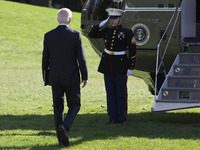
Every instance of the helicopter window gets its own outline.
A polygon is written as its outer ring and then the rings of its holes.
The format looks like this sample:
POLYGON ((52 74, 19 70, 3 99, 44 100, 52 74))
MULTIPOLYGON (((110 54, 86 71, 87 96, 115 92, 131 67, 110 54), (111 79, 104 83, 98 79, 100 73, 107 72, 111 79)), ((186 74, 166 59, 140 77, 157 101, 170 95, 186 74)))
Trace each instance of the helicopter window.
POLYGON ((173 8, 174 6, 175 5, 171 3, 169 4, 168 5, 169 8, 173 8))
POLYGON ((123 1, 125 0, 88 0, 86 3, 85 8, 87 11, 87 18, 90 20, 103 20, 107 18, 108 16, 107 12, 105 10, 110 7, 114 8, 118 8, 121 9, 123 4, 123 1))
POLYGON ((164 4, 158 4, 158 8, 164 8, 164 4))

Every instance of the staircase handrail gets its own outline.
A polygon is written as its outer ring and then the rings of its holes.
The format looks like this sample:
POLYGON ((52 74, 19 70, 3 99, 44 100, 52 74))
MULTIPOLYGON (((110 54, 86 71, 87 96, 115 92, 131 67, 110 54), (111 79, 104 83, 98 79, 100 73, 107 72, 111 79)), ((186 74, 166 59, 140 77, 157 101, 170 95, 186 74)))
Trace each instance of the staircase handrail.
POLYGON ((172 36, 173 32, 175 28, 175 26, 177 22, 180 12, 179 12, 178 11, 178 9, 181 5, 183 0, 180 0, 179 3, 176 8, 165 30, 165 31, 162 36, 157 46, 157 50, 156 65, 155 81, 155 100, 156 102, 157 88, 157 77, 160 70, 161 66, 162 65, 164 69, 163 71, 165 75, 166 78, 166 71, 163 59, 164 59, 168 46, 172 36), (164 51, 163 55, 161 54, 160 49, 161 42, 162 42, 172 22, 172 21, 174 18, 176 14, 177 15, 175 21, 171 32, 170 35, 169 40, 168 38, 167 44, 164 51), (161 59, 160 65, 159 62, 159 54, 161 59), (178 14, 177 13, 177 12, 179 13, 178 14))

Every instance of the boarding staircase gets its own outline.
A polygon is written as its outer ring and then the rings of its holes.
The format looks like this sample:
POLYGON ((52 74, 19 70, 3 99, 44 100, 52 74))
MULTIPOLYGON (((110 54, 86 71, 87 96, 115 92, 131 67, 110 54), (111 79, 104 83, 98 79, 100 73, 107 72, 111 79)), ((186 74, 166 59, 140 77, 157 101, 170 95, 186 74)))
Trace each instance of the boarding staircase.
POLYGON ((179 4, 176 9, 163 35, 158 44, 157 49, 156 75, 155 80, 155 103, 152 108, 152 112, 157 112, 174 110, 183 109, 189 108, 200 107, 200 25, 197 29, 197 34, 198 34, 197 38, 193 39, 189 38, 182 42, 188 46, 188 50, 183 53, 178 54, 169 72, 167 74, 165 68, 164 61, 163 61, 171 38, 177 22, 179 15, 178 7, 180 7, 182 3, 182 0, 180 0, 179 4), (175 18, 174 24, 171 31, 170 35, 163 53, 161 54, 160 46, 163 39, 174 18, 175 18), (157 77, 162 67, 163 71, 166 77, 164 82, 157 95, 157 77))
POLYGON ((159 92, 157 97, 156 102, 152 108, 153 113, 154 112, 165 111, 190 108, 199 107, 200 107, 200 46, 199 49, 199 53, 193 52, 186 53, 182 53, 178 54, 170 70, 167 75, 165 80, 159 92))

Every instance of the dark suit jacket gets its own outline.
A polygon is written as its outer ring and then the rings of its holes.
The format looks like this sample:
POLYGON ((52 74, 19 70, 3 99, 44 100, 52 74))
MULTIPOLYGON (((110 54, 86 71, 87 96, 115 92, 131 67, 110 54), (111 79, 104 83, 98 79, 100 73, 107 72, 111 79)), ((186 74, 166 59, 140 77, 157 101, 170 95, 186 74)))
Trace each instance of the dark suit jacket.
POLYGON ((82 80, 86 80, 88 79, 88 75, 85 56, 82 44, 80 33, 64 25, 59 25, 58 27, 46 33, 44 37, 44 44, 42 62, 42 66, 43 78, 44 80, 44 71, 48 68, 50 68, 49 73, 49 85, 59 85, 57 84, 66 85, 79 85, 80 83, 80 74, 81 72, 82 80))

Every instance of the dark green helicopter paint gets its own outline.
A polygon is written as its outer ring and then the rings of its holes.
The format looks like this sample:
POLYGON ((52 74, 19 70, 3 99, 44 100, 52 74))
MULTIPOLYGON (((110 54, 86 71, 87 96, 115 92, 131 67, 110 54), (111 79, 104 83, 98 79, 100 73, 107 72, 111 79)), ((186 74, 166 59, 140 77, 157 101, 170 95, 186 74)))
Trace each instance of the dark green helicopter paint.
MULTIPOLYGON (((87 0, 84 6, 82 11, 81 22, 81 30, 82 34, 88 38, 93 48, 100 57, 104 49, 104 44, 102 39, 92 39, 88 37, 88 32, 90 31, 92 26, 100 22, 108 17, 108 16, 105 10, 106 8, 111 7, 119 8, 124 10, 122 25, 133 30, 136 38, 137 48, 137 56, 135 69, 133 75, 137 77, 142 78, 148 86, 150 91, 154 94, 155 69, 156 65, 157 46, 175 10, 178 5, 180 0, 87 0)), ((174 33, 172 37, 169 45, 168 50, 164 59, 164 63, 167 71, 168 72, 172 65, 177 54, 183 52, 186 46, 181 39, 181 13, 177 22, 174 33)), ((158 90, 163 82, 165 77, 161 69, 159 76, 158 77, 158 90)), ((168 39, 170 33, 167 33, 162 43, 161 48, 161 52, 163 52, 168 39)), ((181 7, 177 11, 181 12, 181 7)))

